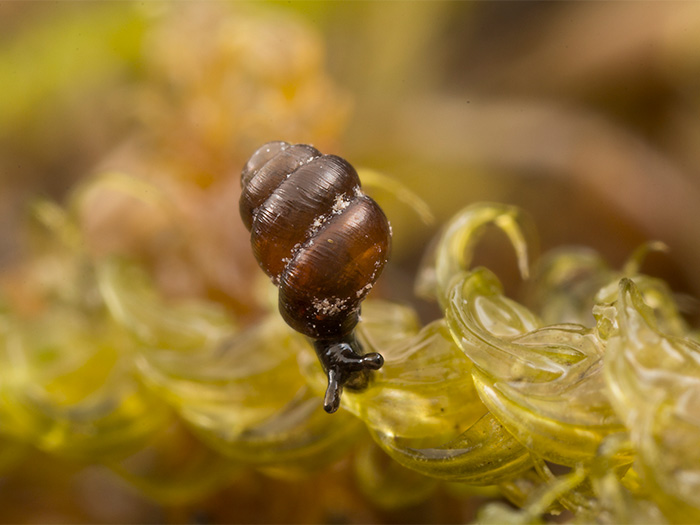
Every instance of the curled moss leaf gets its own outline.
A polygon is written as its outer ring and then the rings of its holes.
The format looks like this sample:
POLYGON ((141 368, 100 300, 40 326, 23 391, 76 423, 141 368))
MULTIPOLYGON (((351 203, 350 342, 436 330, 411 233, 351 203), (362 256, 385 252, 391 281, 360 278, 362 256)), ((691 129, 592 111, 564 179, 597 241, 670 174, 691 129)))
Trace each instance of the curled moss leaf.
POLYGON ((500 286, 494 275, 484 269, 476 269, 452 288, 450 307, 446 313, 451 329, 464 353, 475 363, 474 380, 482 400, 493 414, 524 444, 550 461, 571 466, 592 457, 604 436, 622 429, 605 395, 602 373, 602 357, 605 346, 593 330, 572 324, 539 327, 537 318, 523 307, 501 295, 500 286))
POLYGON ((86 317, 83 313, 56 307, 48 314, 32 320, 14 319, 2 353, 2 402, 0 406, 0 426, 3 432, 34 444, 47 451, 92 460, 98 460, 123 455, 143 445, 170 417, 170 413, 162 402, 141 384, 131 368, 132 356, 129 343, 109 320, 86 317))
POLYGON ((573 490, 585 480, 586 475, 584 468, 576 468, 569 473, 542 487, 533 493, 521 510, 513 510, 500 503, 489 504, 480 511, 477 522, 487 524, 494 523, 515 524, 545 523, 543 516, 560 498, 573 490))
POLYGON ((599 253, 587 247, 568 247, 553 250, 545 254, 535 265, 533 276, 528 288, 529 303, 545 325, 564 323, 574 323, 586 326, 591 326, 595 323, 591 311, 596 303, 595 297, 599 290, 613 281, 617 283, 613 271, 599 253))
MULTIPOLYGON (((687 336, 689 332, 687 324, 681 316, 668 284, 662 280, 645 275, 632 275, 627 278, 633 281, 649 311, 648 315, 654 318, 653 323, 661 331, 666 334, 681 337, 687 336)), ((605 311, 618 297, 621 276, 599 290, 595 297, 596 305, 593 310, 594 315, 600 323, 600 313, 605 311)), ((616 308, 609 312, 614 316, 610 319, 616 328, 618 317, 616 308)))
POLYGON ((416 213, 425 224, 434 224, 435 218, 427 203, 420 197, 406 186, 398 181, 383 174, 375 170, 364 168, 358 168, 357 172, 364 187, 368 189, 373 188, 384 190, 388 192, 416 213))
MULTIPOLYGON (((630 256, 621 269, 614 269, 594 250, 584 247, 569 247, 556 249, 544 255, 535 265, 534 276, 528 287, 529 303, 540 316, 544 324, 573 323, 592 327, 597 321, 600 330, 600 316, 606 303, 612 302, 617 295, 618 282, 625 277, 632 278, 637 282, 645 297, 645 301, 654 308, 661 323, 667 323, 666 329, 678 334, 686 333, 687 327, 679 314, 668 285, 661 280, 640 274, 640 267, 649 253, 668 250, 665 244, 658 242, 648 242, 639 246, 630 256)), ((614 324, 614 314, 607 320, 614 324)))
POLYGON ((159 295, 143 270, 137 265, 122 259, 109 257, 101 260, 97 267, 97 273, 100 292, 112 315, 141 343, 155 349, 190 351, 205 348, 210 349, 235 333, 235 322, 219 305, 202 301, 183 301, 176 304, 167 304, 159 295))
POLYGON ((420 296, 436 297, 444 309, 449 301, 448 295, 453 280, 469 269, 475 247, 488 225, 495 225, 507 235, 516 252, 520 273, 525 279, 529 275, 530 259, 536 245, 535 231, 530 219, 523 211, 516 207, 489 203, 478 203, 468 207, 454 217, 446 226, 440 237, 433 253, 425 259, 415 287, 420 296))
POLYGON ((369 441, 357 452, 354 464, 360 487, 365 495, 374 503, 382 509, 395 509, 418 504, 432 495, 438 486, 437 481, 421 474, 415 470, 403 466, 389 457, 375 442, 369 441))
POLYGON ((365 391, 353 395, 348 391, 348 409, 361 417, 371 429, 400 438, 438 443, 450 440, 461 433, 484 413, 485 409, 476 395, 470 373, 471 366, 453 342, 446 327, 441 320, 426 326, 416 336, 406 338, 384 348, 368 347, 368 351, 381 350, 385 360, 385 364, 365 391))
POLYGON ((45 450, 86 460, 100 461, 125 455, 142 446, 172 417, 172 411, 143 384, 133 369, 134 345, 109 315, 100 299, 93 266, 82 250, 77 228, 69 215, 56 205, 41 201, 34 206, 35 214, 55 237, 40 235, 41 254, 26 267, 26 284, 17 291, 16 302, 30 301, 31 308, 8 309, 2 313, 2 344, 0 348, 0 431, 45 450))
POLYGON ((492 485, 513 477, 529 469, 532 465, 531 458, 528 452, 490 413, 486 413, 457 438, 449 442, 433 447, 425 446, 412 446, 410 441, 377 431, 373 431, 373 436, 387 453, 395 460, 406 467, 428 476, 449 481, 458 481, 472 485, 492 485))
MULTIPOLYGON (((525 334, 538 328, 541 324, 540 320, 528 309, 503 295, 501 285, 495 275, 485 268, 479 268, 468 274, 462 274, 462 281, 456 281, 449 294, 449 302, 445 312, 446 319, 455 340, 466 355, 477 367, 497 377, 513 380, 527 379, 534 380, 538 379, 545 380, 557 377, 564 371, 561 364, 551 357, 546 348, 531 352, 523 352, 522 348, 510 343, 508 338, 525 334)), ((571 354, 574 360, 579 354, 571 354)))
POLYGON ((244 471, 244 464, 224 457, 205 444, 186 429, 181 420, 175 418, 169 425, 165 425, 145 446, 129 456, 115 460, 106 461, 105 465, 147 497, 164 505, 180 505, 191 504, 198 501, 229 483, 244 471))
POLYGON ((639 454, 643 481, 649 485, 651 495, 668 518, 675 523, 700 520, 700 450, 697 445, 700 439, 700 345, 687 338, 667 335, 660 331, 653 310, 646 303, 637 285, 631 279, 623 279, 619 286, 619 296, 615 307, 618 314, 619 334, 609 341, 605 365, 605 376, 613 405, 616 411, 629 429, 631 440, 639 454))
POLYGON ((348 414, 340 417, 345 423, 329 419, 322 410, 318 399, 306 385, 298 370, 297 356, 309 346, 301 337, 294 333, 275 315, 245 331, 239 331, 222 309, 204 301, 168 304, 160 298, 143 273, 128 263, 112 260, 103 262, 100 270, 101 289, 112 312, 140 342, 136 365, 147 383, 162 397, 172 404, 205 442, 228 457, 272 469, 284 463, 287 469, 312 469, 330 462, 350 444, 360 425, 348 414))
POLYGON ((380 446, 399 463, 422 474, 445 480, 457 480, 487 486, 527 468, 531 465, 529 455, 497 421, 490 417, 477 395, 471 376, 472 365, 456 345, 443 320, 431 323, 415 334, 415 317, 404 307, 387 304, 368 303, 360 333, 367 350, 382 352, 386 363, 375 375, 369 387, 361 393, 346 392, 345 407, 363 420, 380 446), (399 333, 402 337, 386 337, 387 333, 399 333), (390 323, 396 327, 392 332, 385 331, 390 323))
POLYGON ((579 516, 583 520, 596 520, 601 523, 663 523, 667 522, 660 510, 640 486, 632 462, 635 456, 635 450, 627 433, 619 433, 607 437, 602 443, 597 456, 591 464, 589 475, 591 486, 596 498, 592 506, 579 516))

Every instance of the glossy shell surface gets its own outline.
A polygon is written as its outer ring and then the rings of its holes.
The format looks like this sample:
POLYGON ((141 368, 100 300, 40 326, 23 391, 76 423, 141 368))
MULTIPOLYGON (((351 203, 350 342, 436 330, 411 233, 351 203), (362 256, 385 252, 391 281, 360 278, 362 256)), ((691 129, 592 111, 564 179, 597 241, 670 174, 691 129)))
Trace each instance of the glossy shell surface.
POLYGON ((360 304, 378 278, 388 258, 390 248, 391 230, 388 220, 375 201, 362 193, 359 178, 354 168, 342 158, 332 155, 323 155, 311 146, 272 142, 259 148, 244 167, 241 178, 242 190, 240 210, 243 221, 250 231, 253 250, 260 266, 279 288, 279 309, 286 322, 296 330, 315 339, 332 339, 350 334, 358 321, 360 304))

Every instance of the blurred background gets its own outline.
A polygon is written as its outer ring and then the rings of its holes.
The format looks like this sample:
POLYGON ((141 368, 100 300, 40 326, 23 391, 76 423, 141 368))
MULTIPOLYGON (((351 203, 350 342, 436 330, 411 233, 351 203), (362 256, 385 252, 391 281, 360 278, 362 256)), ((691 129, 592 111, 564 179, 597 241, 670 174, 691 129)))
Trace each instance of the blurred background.
MULTIPOLYGON (((663 240, 670 252, 650 256, 644 271, 665 279, 684 300, 685 315, 697 325, 700 286, 700 4, 691 2, 596 3, 508 2, 0 2, 0 284, 20 307, 32 310, 26 266, 34 248, 27 209, 38 196, 73 206, 88 251, 97 256, 116 253, 139 258, 165 296, 202 297, 214 300, 244 322, 256 317, 255 264, 249 252, 249 238, 238 218, 239 170, 256 147, 272 139, 307 143, 398 180, 427 201, 438 221, 428 226, 412 210, 382 189, 371 192, 387 212, 394 229, 394 255, 377 290, 390 300, 417 305, 428 319, 433 313, 413 297, 413 279, 424 252, 442 222, 471 202, 492 201, 518 205, 533 215, 542 250, 579 243, 600 251, 612 266, 620 266, 636 247, 647 240, 663 240), (168 206, 156 206, 98 181, 109 173, 146 183, 168 206)), ((466 522, 477 504, 444 491, 418 506, 388 510, 379 508, 357 490, 342 464, 296 483, 247 472, 193 503, 166 507, 93 465, 79 464, 37 452, 0 478, 0 522, 94 522, 466 522)), ((485 237, 476 261, 494 269, 512 294, 520 287, 513 253, 504 237, 485 237)))

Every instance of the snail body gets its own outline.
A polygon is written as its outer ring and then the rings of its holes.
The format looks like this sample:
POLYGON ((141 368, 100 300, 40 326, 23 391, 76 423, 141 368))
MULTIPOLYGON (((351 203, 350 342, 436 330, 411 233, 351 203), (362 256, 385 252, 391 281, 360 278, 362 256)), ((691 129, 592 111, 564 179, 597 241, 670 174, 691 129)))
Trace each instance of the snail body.
POLYGON ((333 155, 324 155, 309 145, 291 145, 285 142, 271 142, 257 149, 242 170, 240 209, 242 220, 250 232, 253 251, 260 266, 279 289, 279 309, 283 318, 291 327, 313 340, 315 350, 328 377, 324 407, 327 412, 337 411, 343 386, 358 389, 366 386, 369 371, 382 367, 383 357, 378 353, 364 354, 353 332, 359 320, 360 304, 375 283, 387 261, 390 248, 391 228, 386 217, 374 200, 363 194, 357 172, 346 160, 333 155))

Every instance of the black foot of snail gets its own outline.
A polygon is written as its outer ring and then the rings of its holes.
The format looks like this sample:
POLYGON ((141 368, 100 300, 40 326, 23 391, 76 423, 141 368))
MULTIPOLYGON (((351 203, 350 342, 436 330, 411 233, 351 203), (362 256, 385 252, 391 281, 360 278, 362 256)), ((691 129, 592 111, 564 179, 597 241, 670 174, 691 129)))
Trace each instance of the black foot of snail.
POLYGON ((328 377, 328 385, 324 399, 324 408, 327 413, 334 413, 339 407, 342 390, 344 386, 353 389, 362 389, 366 387, 369 378, 367 373, 371 370, 378 370, 384 363, 383 357, 377 353, 361 354, 361 347, 352 335, 342 339, 332 340, 314 340, 314 346, 319 359, 328 377))

